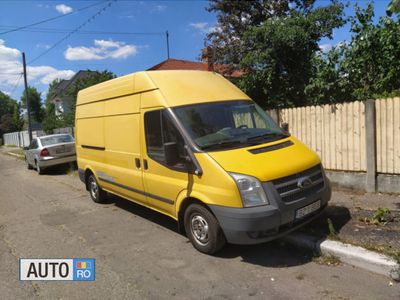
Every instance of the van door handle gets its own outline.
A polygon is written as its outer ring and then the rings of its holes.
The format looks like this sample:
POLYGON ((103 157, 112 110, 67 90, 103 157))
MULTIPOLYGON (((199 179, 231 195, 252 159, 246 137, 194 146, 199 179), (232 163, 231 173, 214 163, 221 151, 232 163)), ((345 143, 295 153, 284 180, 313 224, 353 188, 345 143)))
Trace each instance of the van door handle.
POLYGON ((144 169, 147 170, 148 168, 148 163, 146 159, 143 160, 144 169))
POLYGON ((139 169, 141 165, 140 160, 139 158, 135 158, 135 162, 136 168, 138 168, 139 169))

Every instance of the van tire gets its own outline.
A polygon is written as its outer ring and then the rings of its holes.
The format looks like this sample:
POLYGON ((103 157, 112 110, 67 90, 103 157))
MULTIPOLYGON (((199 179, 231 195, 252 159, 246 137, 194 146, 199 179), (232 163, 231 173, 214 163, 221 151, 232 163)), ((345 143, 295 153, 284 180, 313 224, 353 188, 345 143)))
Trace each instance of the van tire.
POLYGON ((106 201, 107 197, 107 192, 101 189, 94 175, 92 174, 90 174, 88 178, 88 183, 87 181, 89 193, 92 200, 97 203, 102 203, 106 201))
POLYGON ((199 251, 203 253, 209 254, 213 254, 217 252, 225 245, 226 241, 222 230, 215 216, 205 207, 201 205, 197 204, 192 204, 187 207, 184 216, 184 223, 186 234, 189 239, 194 247, 199 251))

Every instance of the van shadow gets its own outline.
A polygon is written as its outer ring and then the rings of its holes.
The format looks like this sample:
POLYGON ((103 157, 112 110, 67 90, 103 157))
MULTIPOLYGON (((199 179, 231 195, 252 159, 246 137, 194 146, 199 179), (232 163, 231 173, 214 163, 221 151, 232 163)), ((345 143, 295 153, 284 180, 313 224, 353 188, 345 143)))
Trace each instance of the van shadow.
MULTIPOLYGON (((236 245, 228 244, 219 252, 213 256, 221 259, 232 259, 241 258, 241 262, 267 267, 276 268, 298 266, 311 262, 316 255, 313 251, 295 246, 287 243, 281 239, 277 239, 266 243, 254 245, 236 245)), ((146 219, 175 233, 188 241, 184 233, 180 233, 176 221, 162 214, 114 195, 110 195, 106 204, 113 204, 117 207, 122 209, 142 218, 146 219)), ((331 219, 337 231, 350 220, 350 214, 347 208, 331 206, 321 216, 301 229, 302 232, 315 235, 319 239, 325 239, 329 233, 327 222, 327 218, 331 219)))

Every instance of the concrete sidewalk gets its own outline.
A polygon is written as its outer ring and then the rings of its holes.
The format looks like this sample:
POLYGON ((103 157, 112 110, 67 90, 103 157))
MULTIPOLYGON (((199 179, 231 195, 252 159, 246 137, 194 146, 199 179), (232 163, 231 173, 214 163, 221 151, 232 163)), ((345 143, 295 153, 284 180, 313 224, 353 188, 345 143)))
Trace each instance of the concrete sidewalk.
POLYGON ((395 241, 400 239, 399 223, 400 201, 400 195, 394 195, 375 193, 358 193, 353 191, 335 190, 332 195, 328 208, 322 216, 308 225, 304 228, 284 238, 286 242, 308 249, 323 255, 331 255, 337 257, 343 262, 383 275, 399 280, 400 272, 400 268, 399 261, 387 255, 368 250, 359 245, 368 245, 371 249, 386 247, 391 250, 391 256, 395 253, 400 254, 400 249, 395 249, 399 244, 395 241), (364 223, 359 219, 360 215, 367 216, 372 216, 378 208, 388 208, 395 217, 395 221, 386 225, 379 225, 364 223), (327 219, 330 219, 337 232, 335 236, 336 240, 330 240, 327 219))

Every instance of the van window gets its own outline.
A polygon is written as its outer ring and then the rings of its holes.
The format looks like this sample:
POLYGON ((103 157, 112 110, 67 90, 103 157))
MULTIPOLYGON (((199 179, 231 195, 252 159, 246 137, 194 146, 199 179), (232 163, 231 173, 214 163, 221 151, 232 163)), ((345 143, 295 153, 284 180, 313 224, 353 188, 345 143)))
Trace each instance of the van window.
POLYGON ((146 112, 144 116, 146 139, 147 152, 148 156, 157 161, 163 164, 165 163, 164 143, 171 142, 177 143, 179 153, 180 157, 184 158, 184 141, 181 135, 177 129, 164 110, 154 110, 156 111, 146 112))
POLYGON ((259 106, 252 101, 244 100, 236 100, 232 101, 228 101, 205 103, 183 106, 174 108, 173 111, 194 142, 203 150, 219 150, 242 147, 274 141, 288 137, 288 134, 282 131, 279 127, 259 106))

